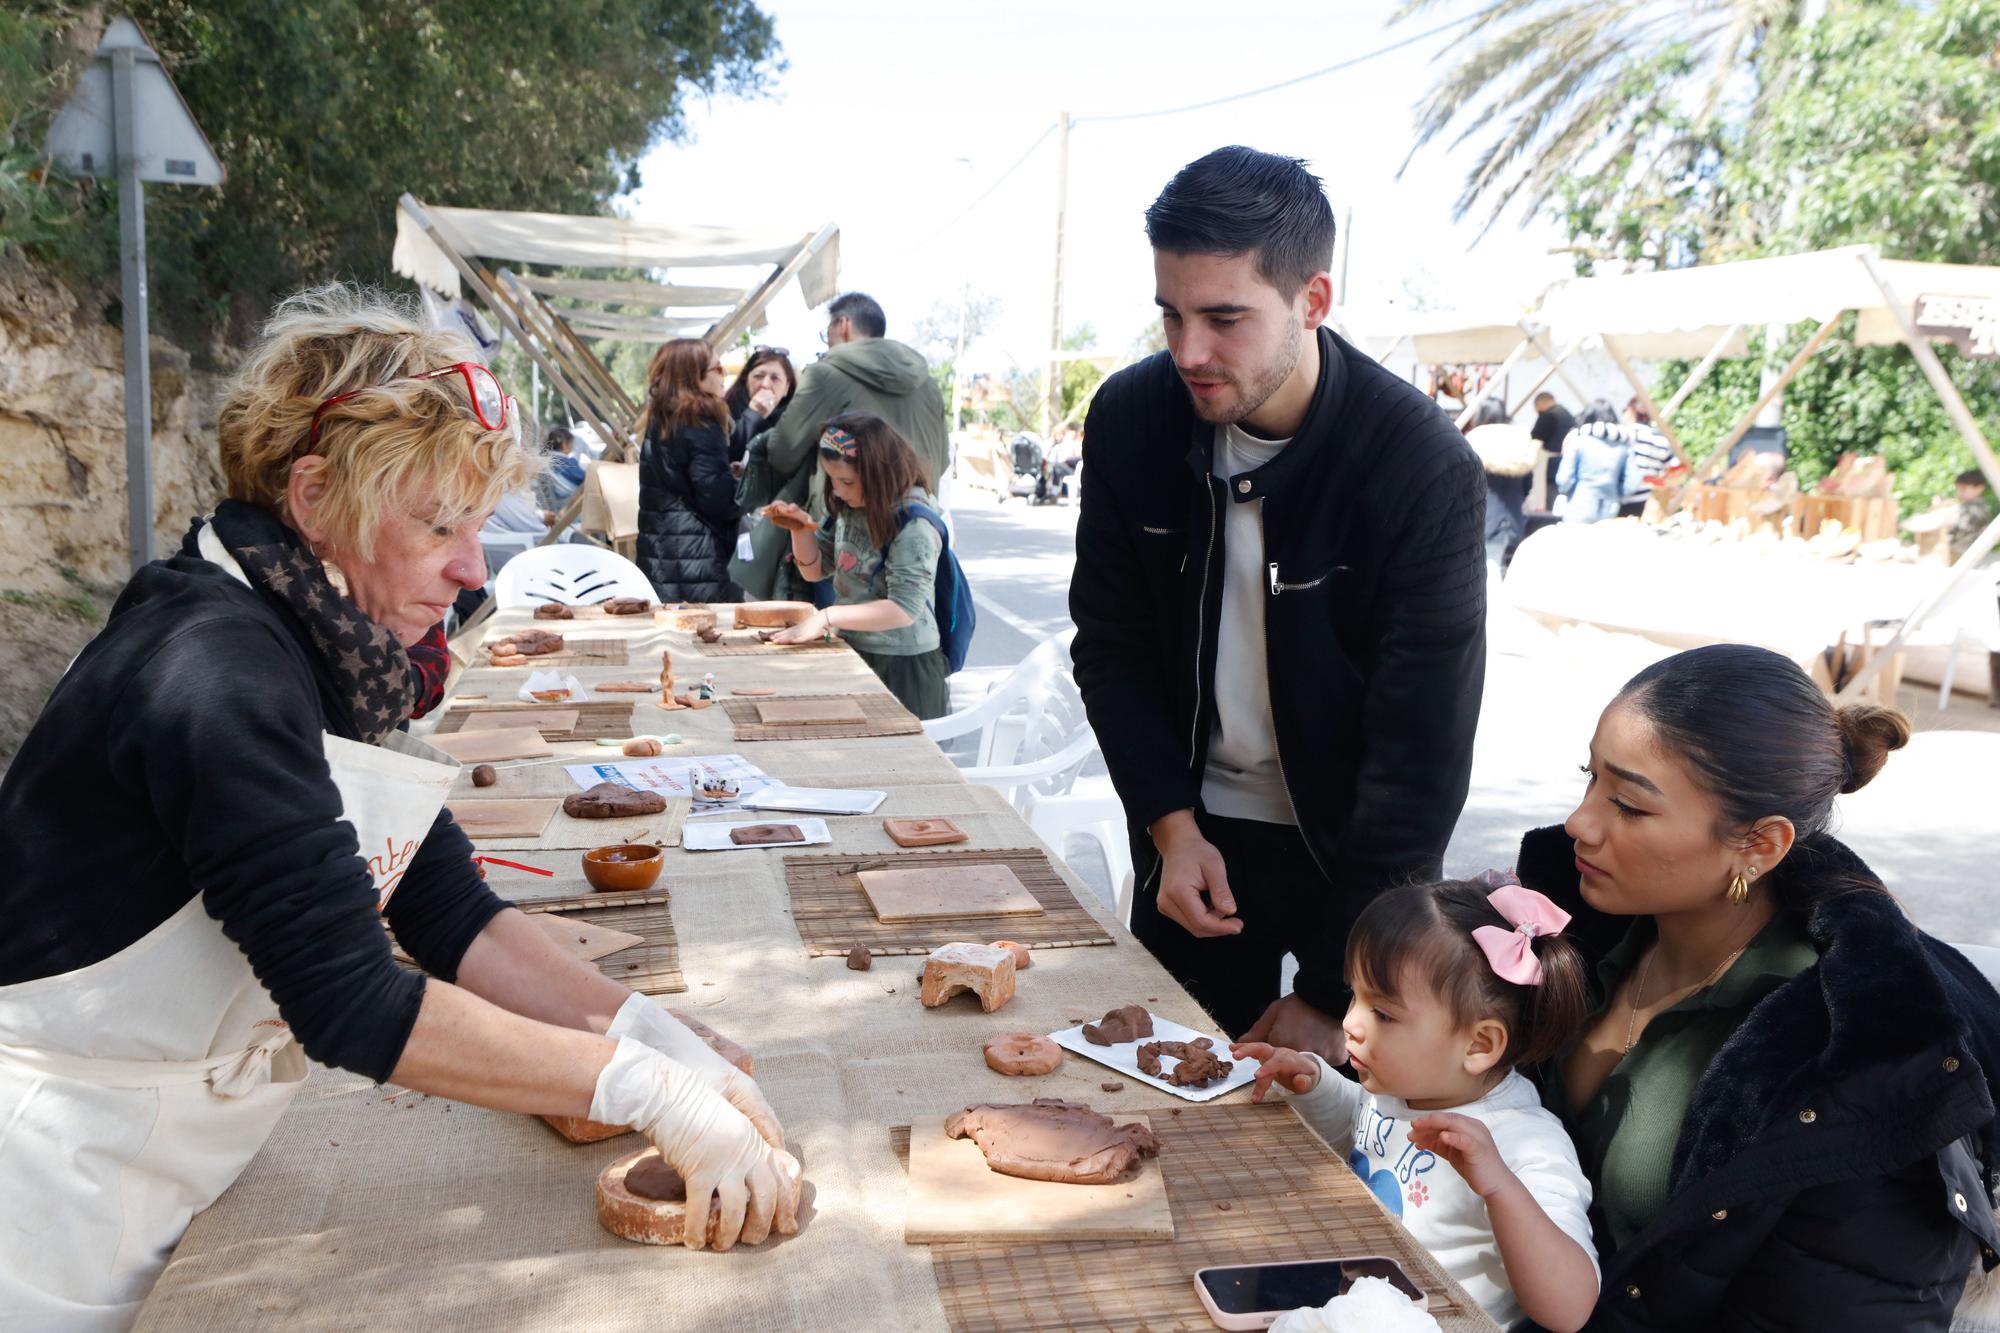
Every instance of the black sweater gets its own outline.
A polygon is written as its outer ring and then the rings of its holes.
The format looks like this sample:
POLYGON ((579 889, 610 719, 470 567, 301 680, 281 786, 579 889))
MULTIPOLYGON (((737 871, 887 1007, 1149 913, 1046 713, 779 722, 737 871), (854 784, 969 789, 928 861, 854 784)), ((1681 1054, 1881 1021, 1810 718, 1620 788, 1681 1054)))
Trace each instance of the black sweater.
POLYGON ((1199 806, 1207 743, 1215 721, 1214 677, 1224 564, 1224 507, 1261 500, 1268 585, 1264 607, 1270 699, 1282 771, 1306 843, 1342 901, 1326 904, 1326 928, 1296 945, 1298 994, 1321 1009, 1345 1007, 1341 970, 1346 921, 1375 892, 1410 877, 1435 877, 1467 791, 1484 671, 1484 469, 1437 405, 1326 329, 1319 330, 1321 375, 1305 420, 1277 459, 1225 482, 1211 475, 1214 427, 1197 419, 1168 353, 1111 376, 1094 398, 1084 433, 1088 466, 1071 587, 1075 673, 1094 730, 1127 814, 1141 883, 1159 868, 1145 828, 1166 813, 1199 806))
MULTIPOLYGON (((399 1059, 421 1001, 425 979, 394 964, 372 884, 324 758, 321 732, 359 740, 304 628, 280 602, 193 555, 192 537, 180 556, 146 566, 127 584, 106 625, 60 680, 0 786, 0 920, 0 986, 58 974, 108 958, 148 934, 196 896, 248 959, 307 1053, 320 1062, 385 1080, 399 1059)), ((505 905, 476 877, 469 842, 446 811, 440 815, 385 910, 399 942, 429 973, 450 981, 468 944, 505 905)))

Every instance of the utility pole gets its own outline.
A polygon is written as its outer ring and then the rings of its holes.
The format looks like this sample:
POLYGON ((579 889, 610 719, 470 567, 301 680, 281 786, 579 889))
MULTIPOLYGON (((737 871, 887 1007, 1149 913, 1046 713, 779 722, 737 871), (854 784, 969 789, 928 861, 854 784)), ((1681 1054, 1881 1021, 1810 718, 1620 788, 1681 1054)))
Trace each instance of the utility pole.
POLYGON ((1063 344, 1063 284, 1068 155, 1071 114, 1064 110, 1059 116, 1058 167, 1050 355, 1043 415, 1043 435, 1045 442, 1053 440, 1060 407, 1061 352, 1063 344))
POLYGON ((1353 217, 1353 210, 1351 206, 1345 209, 1341 230, 1340 257, 1340 268, 1337 303, 1343 309, 1347 304, 1349 261, 1351 253, 1353 217))

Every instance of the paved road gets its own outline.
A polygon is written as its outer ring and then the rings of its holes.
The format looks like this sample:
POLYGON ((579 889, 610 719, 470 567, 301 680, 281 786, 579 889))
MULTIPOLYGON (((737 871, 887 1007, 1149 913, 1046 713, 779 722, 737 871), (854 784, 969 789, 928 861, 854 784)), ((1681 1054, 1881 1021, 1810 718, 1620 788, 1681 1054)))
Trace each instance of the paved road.
MULTIPOLYGON (((1565 819, 1582 790, 1578 773, 1600 710, 1633 673, 1667 651, 1639 639, 1582 629, 1551 633, 1509 607, 1496 582, 1490 601, 1488 672, 1470 794, 1445 862, 1454 876, 1512 864, 1521 832, 1565 819)), ((2000 911, 1996 911, 1994 856, 2000 849, 2000 734, 1991 729, 1996 715, 1961 695, 1950 715, 1935 712, 1935 692, 1905 691, 1902 700, 1920 732, 1868 789, 1841 801, 1834 829, 1876 868, 1921 926, 1948 940, 2000 946, 2000 911)), ((959 554, 980 602, 980 624, 968 670, 953 680, 962 701, 981 694, 1040 639, 1067 627, 1067 589, 1073 557, 1074 505, 1031 507, 1015 499, 999 506, 976 493, 955 505, 959 554)), ((1103 868, 1072 843, 1079 874, 1101 891, 1103 868)), ((1083 780, 1103 784, 1101 760, 1083 780)))

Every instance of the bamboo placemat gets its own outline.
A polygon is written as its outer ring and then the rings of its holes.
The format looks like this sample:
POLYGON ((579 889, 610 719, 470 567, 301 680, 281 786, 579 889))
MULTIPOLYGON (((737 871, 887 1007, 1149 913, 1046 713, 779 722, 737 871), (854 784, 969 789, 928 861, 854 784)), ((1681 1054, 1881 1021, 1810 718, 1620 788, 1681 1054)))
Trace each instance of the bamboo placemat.
MULTIPOLYGON (((498 669, 527 671, 564 666, 629 665, 628 640, 608 638, 576 638, 565 635, 565 649, 554 653, 528 657, 527 662, 517 667, 503 667, 498 669)), ((487 645, 502 639, 490 639, 481 644, 477 660, 469 664, 473 669, 494 667, 487 645)))
MULTIPOLYGON (((1497 1326, 1446 1277, 1430 1254, 1387 1214, 1358 1178, 1285 1105, 1192 1105, 1150 1112, 1176 1229, 1172 1241, 946 1242, 929 1245, 938 1290, 951 1327, 959 1333, 1053 1329, 1204 1329, 1212 1326, 1192 1286, 1199 1267, 1365 1255, 1393 1257, 1431 1298, 1430 1313, 1448 1333, 1497 1333, 1497 1326)), ((892 1146, 907 1170, 909 1129, 902 1125, 891 1129, 892 1146)))
POLYGON ((520 900, 511 904, 526 913, 572 913, 575 919, 641 936, 643 942, 597 960, 596 964, 607 977, 648 995, 688 991, 678 960, 678 944, 670 909, 670 894, 658 888, 647 892, 623 894, 593 894, 588 897, 520 900))
POLYGON ((1114 940, 1080 904, 1041 850, 1040 849, 911 851, 876 855, 832 854, 787 855, 783 860, 793 919, 810 957, 844 956, 859 942, 878 955, 926 955, 943 944, 959 940, 1005 938, 1033 948, 1077 947, 1114 944, 1114 940), (858 878, 858 870, 881 868, 903 869, 996 862, 1008 866, 1045 910, 1041 916, 980 916, 884 924, 877 919, 858 878))
POLYGON ((859 704, 865 720, 858 723, 819 723, 766 725, 759 720, 758 698, 727 698, 719 701, 733 724, 735 740, 740 742, 861 738, 921 734, 921 722, 894 696, 883 691, 851 694, 784 694, 785 701, 850 699, 859 704))
MULTIPOLYGON (((545 710, 551 707, 574 709, 578 714, 577 724, 569 731, 541 731, 545 741, 578 741, 602 739, 631 739, 634 735, 632 723, 634 701, 596 701, 534 706, 545 710)), ((472 713, 504 713, 528 707, 523 705, 485 704, 465 704, 451 707, 439 719, 435 730, 438 735, 461 731, 472 713)))
POLYGON ((709 643, 696 640, 689 646, 704 657, 726 656, 791 654, 801 652, 846 650, 850 647, 845 641, 837 639, 830 642, 823 639, 812 640, 799 644, 781 645, 748 638, 726 638, 719 642, 709 643))

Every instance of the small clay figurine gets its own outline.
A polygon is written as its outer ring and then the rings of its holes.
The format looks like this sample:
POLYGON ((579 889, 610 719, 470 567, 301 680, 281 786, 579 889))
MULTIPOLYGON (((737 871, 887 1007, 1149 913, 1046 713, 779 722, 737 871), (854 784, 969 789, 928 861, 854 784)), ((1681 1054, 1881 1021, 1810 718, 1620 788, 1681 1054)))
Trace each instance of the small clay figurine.
POLYGON ((716 696, 713 673, 706 673, 694 693, 695 698, 705 701, 713 700, 716 696))
POLYGON ((673 692, 673 677, 671 667, 671 651, 662 651, 660 682, 661 692, 665 698, 671 699, 673 692))

